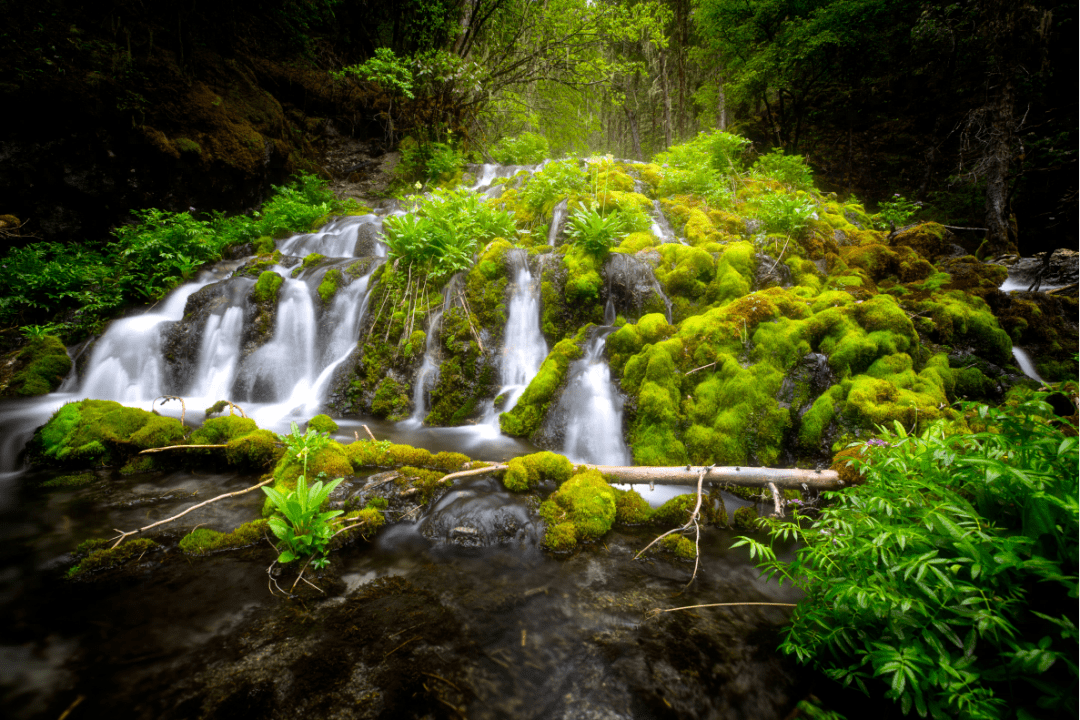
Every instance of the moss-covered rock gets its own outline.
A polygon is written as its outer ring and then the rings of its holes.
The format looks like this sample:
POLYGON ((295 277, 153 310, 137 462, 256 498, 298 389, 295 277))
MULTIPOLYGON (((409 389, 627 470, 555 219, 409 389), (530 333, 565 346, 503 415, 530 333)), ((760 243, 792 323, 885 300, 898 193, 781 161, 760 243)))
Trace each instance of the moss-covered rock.
POLYGON ((433 454, 425 449, 391 443, 384 441, 358 440, 344 447, 347 456, 355 469, 400 466, 437 469, 447 473, 460 471, 463 465, 470 460, 464 454, 444 451, 433 454))
POLYGON ((327 415, 321 414, 310 419, 307 424, 306 428, 314 430, 319 433, 333 434, 338 431, 339 427, 335 421, 327 415))
POLYGON ((733 514, 733 524, 736 530, 743 532, 753 532, 759 529, 758 513, 753 506, 744 506, 737 509, 733 514))
POLYGON ((584 341, 586 328, 583 328, 576 338, 563 340, 554 347, 545 359, 537 373, 519 399, 517 404, 508 412, 500 414, 499 418, 502 431, 514 437, 528 437, 538 430, 557 392, 564 382, 570 363, 582 356, 581 345, 584 341))
POLYGON ((259 519, 241 525, 232 531, 224 533, 207 528, 197 528, 182 538, 178 546, 181 551, 189 555, 207 555, 215 551, 248 547, 263 542, 268 526, 267 520, 259 519))
POLYGON ((324 275, 317 289, 317 294, 324 305, 329 305, 338 291, 344 280, 344 276, 341 270, 337 268, 330 268, 324 275))
POLYGON ((63 344, 58 338, 51 336, 43 336, 29 341, 15 356, 11 365, 12 375, 0 393, 4 396, 33 396, 46 394, 56 390, 70 371, 72 363, 63 344))
POLYGON ((623 525, 633 526, 645 524, 651 522, 653 518, 653 510, 647 501, 635 490, 620 491, 616 489, 616 522, 623 525))
POLYGON ((281 286, 284 282, 284 278, 276 272, 267 270, 260 274, 256 283, 252 290, 250 295, 252 302, 257 304, 277 302, 281 286))
POLYGON ((544 546, 554 551, 568 551, 577 543, 598 539, 609 531, 615 519, 616 513, 615 490, 606 482, 598 471, 589 470, 573 475, 540 506, 540 516, 548 523, 548 530, 545 536, 544 546))
POLYGON ((553 481, 557 483, 562 483, 569 479, 573 472, 573 464, 563 456, 546 451, 511 459, 508 464, 509 468, 505 474, 503 480, 505 487, 516 492, 522 492, 531 488, 544 481, 553 481))
POLYGON ((123 543, 115 548, 107 547, 108 541, 100 541, 92 547, 84 544, 83 548, 96 547, 69 569, 66 575, 70 578, 80 578, 101 571, 116 568, 131 561, 140 559, 147 553, 158 549, 160 545, 148 538, 136 538, 123 543))
POLYGON ((89 467, 118 464, 141 450, 184 443, 185 429, 178 420, 106 400, 84 400, 65 405, 56 412, 44 426, 36 431, 30 446, 31 458, 35 463, 71 467, 89 467))

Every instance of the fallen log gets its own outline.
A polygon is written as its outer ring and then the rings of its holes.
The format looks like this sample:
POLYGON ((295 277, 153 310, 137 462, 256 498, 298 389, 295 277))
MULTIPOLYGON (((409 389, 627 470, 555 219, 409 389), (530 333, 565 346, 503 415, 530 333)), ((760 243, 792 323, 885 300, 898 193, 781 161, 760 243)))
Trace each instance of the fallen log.
POLYGON ((690 466, 666 467, 585 465, 589 468, 597 470, 618 484, 696 485, 698 473, 705 470, 704 482, 766 488, 771 484, 779 488, 839 489, 845 485, 834 470, 812 470, 793 468, 772 468, 735 466, 713 467, 690 466))

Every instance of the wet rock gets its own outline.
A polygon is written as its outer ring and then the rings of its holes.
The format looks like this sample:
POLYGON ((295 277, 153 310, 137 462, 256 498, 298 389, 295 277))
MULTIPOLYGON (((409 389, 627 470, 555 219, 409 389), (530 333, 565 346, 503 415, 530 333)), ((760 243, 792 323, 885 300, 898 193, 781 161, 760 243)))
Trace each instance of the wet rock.
POLYGON ((755 291, 777 286, 786 288, 792 285, 792 273, 788 266, 770 255, 765 253, 755 253, 756 266, 753 289, 755 291))
POLYGON ((611 253, 606 260, 602 269, 602 273, 606 295, 603 299, 612 301, 616 311, 637 316, 653 312, 661 312, 671 319, 671 303, 663 291, 654 274, 652 266, 646 261, 624 253, 611 253))
POLYGON ((1030 257, 1006 256, 994 260, 996 264, 1006 265, 1010 268, 1008 278, 1013 289, 1022 290, 1043 290, 1076 284, 1080 278, 1080 254, 1075 250, 1060 248, 1050 253, 1038 253, 1030 257))
MULTIPOLYGON (((193 385, 198 365, 203 332, 210 317, 215 314, 223 314, 231 305, 243 302, 254 283, 250 278, 233 278, 206 286, 190 296, 185 307, 184 318, 164 329, 162 344, 165 359, 166 387, 181 393, 193 385)), ((254 308, 247 308, 245 314, 245 320, 249 320, 254 308)))

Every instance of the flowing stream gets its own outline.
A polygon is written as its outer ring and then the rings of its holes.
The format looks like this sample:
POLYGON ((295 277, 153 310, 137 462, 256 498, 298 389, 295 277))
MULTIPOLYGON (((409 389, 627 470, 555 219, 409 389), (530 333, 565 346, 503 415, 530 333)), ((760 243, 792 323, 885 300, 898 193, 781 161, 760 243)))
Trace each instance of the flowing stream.
MULTIPOLYGON (((97 470, 77 485, 63 485, 63 472, 25 469, 19 455, 34 429, 65 402, 92 396, 147 408, 163 394, 184 395, 189 425, 213 402, 226 397, 241 403, 261 426, 281 432, 323 410, 334 374, 356 349, 375 271, 383 260, 382 213, 342 219, 278 243, 287 257, 317 252, 327 257, 292 277, 297 260, 272 268, 284 276, 270 335, 257 339, 250 277, 229 277, 240 262, 220 263, 143 314, 115 321, 93 347, 80 377, 71 377, 60 394, 0 403, 0 608, 0 712, 6 717, 228 718, 298 717, 641 718, 657 717, 784 718, 808 688, 774 652, 785 611, 772 607, 645 618, 652 608, 713 602, 792 602, 795 591, 762 581, 744 552, 730 550, 731 532, 706 529, 699 581, 683 592, 693 566, 665 558, 634 562, 631 558, 656 535, 652 529, 617 530, 569 558, 556 558, 538 548, 544 530, 533 505, 489 477, 465 478, 420 513, 394 520, 371 540, 336 550, 330 568, 309 577, 320 589, 293 601, 272 590, 274 551, 265 543, 240 551, 189 558, 176 545, 195 526, 225 531, 259 516, 263 498, 258 491, 199 509, 173 525, 120 582, 72 583, 62 577, 77 543, 163 519, 215 495, 251 486, 257 478, 240 474, 176 472, 123 476, 111 469, 97 470), (332 268, 346 277, 331 302, 323 303, 316 288, 332 268), (168 357, 166 346, 187 352, 186 365, 168 357), (359 258, 369 264, 355 278, 347 271, 359 258)), ((540 329, 540 291, 525 252, 513 251, 506 259, 513 269, 503 344, 498 353, 500 407, 491 402, 476 426, 425 428, 426 394, 438 372, 438 326, 456 299, 453 282, 428 322, 424 361, 414 384, 414 414, 402 423, 340 417, 337 439, 348 443, 365 425, 380 439, 500 461, 536 449, 498 432, 498 413, 514 407, 549 351, 540 329)), ((603 355, 610 326, 592 331, 582 358, 572 363, 555 413, 565 424, 563 452, 574 461, 621 465, 633 462, 622 433, 622 402, 603 355)), ((475 192, 490 194, 495 180, 538 169, 483 165, 477 170, 475 192)), ((342 498, 382 479, 360 475, 338 488, 342 498)), ((179 416, 178 406, 156 406, 161 413, 179 416)), ((615 322, 615 303, 610 300, 605 322, 615 322)))

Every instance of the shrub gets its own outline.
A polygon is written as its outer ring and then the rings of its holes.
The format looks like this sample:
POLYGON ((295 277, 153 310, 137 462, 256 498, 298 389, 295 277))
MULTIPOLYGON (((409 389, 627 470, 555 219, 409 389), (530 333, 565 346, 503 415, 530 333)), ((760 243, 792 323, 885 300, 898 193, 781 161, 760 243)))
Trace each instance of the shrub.
POLYGON ((808 528, 768 519, 772 540, 798 538, 803 544, 790 564, 778 561, 770 548, 744 537, 735 545, 749 545, 766 574, 790 580, 808 594, 793 613, 781 650, 822 668, 829 676, 867 691, 869 684, 884 682, 887 697, 899 700, 904 712, 966 718, 1076 716, 1078 472, 1077 429, 1054 414, 1043 393, 1032 399, 999 409, 968 406, 968 421, 979 432, 954 434, 940 421, 918 436, 907 435, 900 425, 882 441, 867 443, 864 461, 856 461, 866 478, 865 484, 827 495, 834 501, 808 528))
POLYGON ((808 190, 812 188, 813 181, 811 172, 803 156, 795 155, 785 155, 782 148, 774 148, 770 153, 760 156, 753 166, 752 170, 755 175, 776 180, 797 189, 808 190))
POLYGON ((549 150, 548 141, 544 136, 530 132, 525 132, 515 137, 503 138, 492 148, 491 153, 496 162, 506 165, 523 165, 540 163, 548 156, 549 150))

